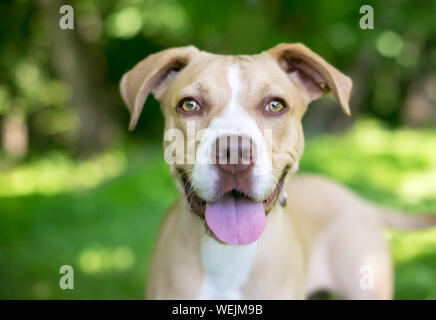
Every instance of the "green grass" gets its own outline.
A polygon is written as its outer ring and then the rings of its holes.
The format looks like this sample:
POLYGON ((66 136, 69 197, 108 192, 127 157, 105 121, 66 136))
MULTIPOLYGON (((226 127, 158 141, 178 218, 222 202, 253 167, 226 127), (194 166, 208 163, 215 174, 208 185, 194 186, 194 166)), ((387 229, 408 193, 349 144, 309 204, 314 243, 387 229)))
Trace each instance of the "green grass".
POLYGON ((175 189, 159 151, 154 149, 148 149, 137 153, 123 173, 104 182, 93 188, 47 195, 43 194, 33 194, 0 198, 0 298, 20 298, 31 299, 52 298, 67 299, 71 298, 90 299, 141 299, 144 295, 144 288, 148 262, 159 223, 166 207, 175 197, 175 189), (65 263, 75 268, 74 290, 60 290, 59 285, 59 267, 65 263), (128 263, 121 261, 127 259, 128 263))
MULTIPOLYGON (((141 299, 144 295, 147 267, 157 230, 165 209, 177 195, 159 146, 137 149, 128 149, 109 152, 84 162, 76 162, 63 155, 53 153, 0 173, 0 298, 54 299, 141 299), (74 266, 75 290, 60 290, 59 285, 59 267, 65 264, 74 266)), ((403 209, 410 212, 436 212, 436 131, 388 131, 371 122, 362 122, 344 136, 324 136, 308 141, 300 171, 322 173, 349 186, 364 197, 382 205, 403 209)), ((388 231, 395 261, 396 282, 395 298, 436 299, 436 229, 411 232, 388 231)))

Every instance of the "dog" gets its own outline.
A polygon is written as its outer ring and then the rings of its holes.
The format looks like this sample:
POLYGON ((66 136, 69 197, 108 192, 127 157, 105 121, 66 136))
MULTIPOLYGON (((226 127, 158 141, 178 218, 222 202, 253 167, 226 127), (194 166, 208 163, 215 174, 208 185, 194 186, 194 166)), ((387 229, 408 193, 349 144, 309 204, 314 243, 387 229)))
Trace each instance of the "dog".
POLYGON ((303 152, 304 140, 301 120, 309 104, 331 92, 345 113, 350 116, 349 100, 352 80, 301 43, 282 44, 256 55, 225 56, 208 53, 191 46, 167 49, 146 57, 123 76, 120 83, 121 95, 131 114, 129 129, 135 128, 148 95, 153 94, 160 104, 165 120, 165 132, 180 131, 185 137, 176 141, 164 138, 164 150, 183 150, 176 160, 168 163, 181 196, 167 211, 160 230, 149 268, 146 299, 305 299, 314 292, 325 290, 345 299, 392 299, 392 264, 388 245, 383 235, 383 227, 418 228, 436 224, 436 217, 411 217, 372 205, 344 187, 317 175, 294 176, 303 152), (189 137, 189 130, 196 130, 197 135, 189 137))

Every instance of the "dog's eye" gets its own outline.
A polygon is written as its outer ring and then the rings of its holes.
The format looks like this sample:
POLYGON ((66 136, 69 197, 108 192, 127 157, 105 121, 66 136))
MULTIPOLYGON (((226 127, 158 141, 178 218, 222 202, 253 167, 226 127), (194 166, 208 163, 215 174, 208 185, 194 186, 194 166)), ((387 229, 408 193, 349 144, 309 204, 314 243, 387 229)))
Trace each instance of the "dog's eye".
POLYGON ((280 102, 282 101, 275 100, 271 100, 265 107, 265 110, 271 112, 276 113, 281 111, 285 108, 284 103, 280 102))
POLYGON ((199 105, 195 100, 191 99, 185 99, 180 102, 180 107, 186 112, 193 112, 201 110, 199 105))

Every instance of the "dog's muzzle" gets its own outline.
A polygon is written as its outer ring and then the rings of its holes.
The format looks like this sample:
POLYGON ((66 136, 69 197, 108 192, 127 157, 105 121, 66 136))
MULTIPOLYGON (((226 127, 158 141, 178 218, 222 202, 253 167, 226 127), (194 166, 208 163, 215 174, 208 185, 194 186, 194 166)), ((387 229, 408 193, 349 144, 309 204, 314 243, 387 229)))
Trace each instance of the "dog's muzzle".
POLYGON ((255 176, 252 169, 256 161, 256 146, 250 137, 243 136, 222 136, 214 142, 212 155, 219 177, 216 188, 217 192, 216 200, 208 202, 204 201, 197 195, 186 174, 181 175, 185 188, 185 192, 192 211, 196 214, 205 219, 208 228, 218 240, 228 244, 239 245, 250 244, 258 239, 266 225, 266 215, 274 205, 281 191, 284 179, 289 169, 285 168, 272 193, 260 201, 255 201, 251 195, 253 183, 255 176))

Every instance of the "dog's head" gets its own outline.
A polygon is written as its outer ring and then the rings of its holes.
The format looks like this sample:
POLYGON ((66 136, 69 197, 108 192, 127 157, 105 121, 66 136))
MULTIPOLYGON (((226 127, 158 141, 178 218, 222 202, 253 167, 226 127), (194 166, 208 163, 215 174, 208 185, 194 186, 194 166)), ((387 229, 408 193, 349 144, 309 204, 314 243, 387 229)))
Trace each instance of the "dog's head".
POLYGON ((257 240, 266 224, 266 216, 275 204, 287 175, 296 171, 302 154, 304 142, 301 120, 309 103, 332 91, 345 113, 350 114, 348 102, 352 84, 350 79, 302 44, 282 44, 257 55, 226 56, 207 53, 192 47, 173 48, 148 56, 123 76, 120 84, 122 96, 131 113, 130 130, 134 129, 148 95, 152 93, 160 103, 165 120, 165 134, 164 145, 166 160, 170 165, 171 171, 192 212, 205 219, 207 227, 221 241, 231 244, 247 244, 257 240))

